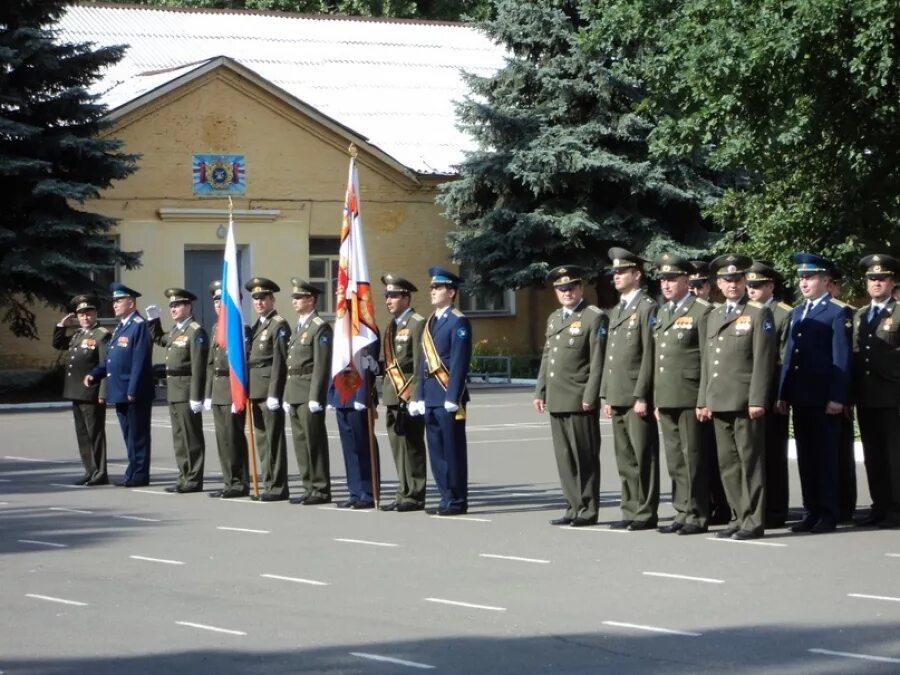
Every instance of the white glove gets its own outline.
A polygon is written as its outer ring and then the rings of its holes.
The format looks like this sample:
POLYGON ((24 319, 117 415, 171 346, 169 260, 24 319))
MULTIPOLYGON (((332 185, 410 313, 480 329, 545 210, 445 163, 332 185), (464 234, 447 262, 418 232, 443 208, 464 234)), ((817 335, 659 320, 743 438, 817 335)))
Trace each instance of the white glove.
POLYGON ((457 411, 460 407, 458 405, 449 401, 445 401, 444 406, 445 410, 452 413, 457 411))
POLYGON ((196 414, 201 412, 204 407, 204 402, 197 400, 198 401, 190 400, 189 403, 191 411, 196 414))
POLYGON ((211 411, 212 405, 212 399, 210 398, 206 398, 203 402, 203 406, 204 410, 209 411, 211 411))
POLYGON ((371 372, 376 375, 379 373, 379 366, 377 360, 371 356, 367 355, 363 357, 362 362, 363 367, 371 372))
POLYGON ((161 311, 158 305, 150 305, 146 307, 145 312, 148 319, 151 320, 159 319, 161 315, 161 311))
POLYGON ((237 414, 237 411, 236 406, 233 402, 231 405, 231 413, 233 414, 237 414))
POLYGON ((322 412, 323 409, 319 402, 310 400, 308 404, 309 411, 312 413, 317 413, 322 412))
POLYGON ((365 410, 366 410, 366 406, 362 403, 355 401, 353 403, 353 408, 358 411, 365 410))
POLYGON ((285 401, 282 405, 285 414, 289 414, 290 412, 290 404, 286 402, 285 401))
POLYGON ((267 397, 266 402, 267 407, 270 411, 274 411, 278 410, 281 406, 278 398, 274 397, 267 397))
POLYGON ((330 404, 329 403, 326 407, 326 410, 335 410, 334 406, 330 404))
POLYGON ((408 412, 411 416, 416 416, 424 414, 424 401, 410 401, 407 406, 408 412))

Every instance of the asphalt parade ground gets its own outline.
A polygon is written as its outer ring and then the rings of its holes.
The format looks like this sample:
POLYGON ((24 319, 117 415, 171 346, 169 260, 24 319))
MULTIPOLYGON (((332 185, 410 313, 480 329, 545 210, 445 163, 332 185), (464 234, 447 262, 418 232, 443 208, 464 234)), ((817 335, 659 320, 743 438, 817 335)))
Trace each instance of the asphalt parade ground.
MULTIPOLYGON (((618 483, 609 425, 603 422, 601 524, 587 528, 552 527, 548 521, 564 512, 546 416, 533 412, 531 390, 475 390, 468 415, 470 508, 465 517, 439 518, 420 512, 392 513, 208 498, 205 494, 166 494, 175 472, 167 408, 153 408, 152 483, 145 489, 71 487, 80 474, 70 409, 0 414, 0 670, 1 674, 334 673, 383 674, 429 670, 442 673, 688 673, 711 672, 821 673, 900 672, 900 533, 844 526, 828 535, 793 535, 784 530, 769 531, 764 539, 747 542, 607 529, 618 517, 618 483)), ((335 498, 346 497, 336 423, 330 412, 328 422, 335 498)), ((211 416, 206 414, 206 491, 221 487, 211 416)), ((111 479, 124 470, 124 449, 114 413, 107 421, 111 479)), ((395 475, 382 419, 378 422, 384 497, 391 498, 395 475)), ((673 515, 662 461, 663 522, 673 515)), ((799 480, 791 462, 791 506, 799 509, 799 480)), ((868 506, 863 466, 858 467, 859 505, 868 506)), ((291 448, 291 489, 299 485, 291 448)), ((430 483, 429 504, 437 503, 430 483)))

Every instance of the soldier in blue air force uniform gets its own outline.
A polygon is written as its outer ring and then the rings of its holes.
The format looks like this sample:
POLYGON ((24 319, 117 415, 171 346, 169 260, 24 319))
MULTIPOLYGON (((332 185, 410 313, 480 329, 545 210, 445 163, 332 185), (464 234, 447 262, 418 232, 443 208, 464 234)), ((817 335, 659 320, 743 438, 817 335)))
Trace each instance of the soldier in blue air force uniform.
POLYGON ((108 404, 114 404, 127 450, 128 464, 124 477, 117 485, 127 487, 136 487, 149 485, 150 459, 150 423, 154 389, 151 355, 152 344, 146 322, 136 309, 136 300, 141 294, 119 283, 112 283, 111 288, 114 314, 119 321, 111 337, 105 362, 99 364, 85 378, 85 385, 89 385, 106 377, 108 404))
POLYGON ((459 277, 439 267, 433 267, 428 270, 431 278, 431 301, 435 310, 428 320, 423 337, 423 361, 420 373, 420 384, 423 400, 416 402, 417 410, 425 415, 427 445, 434 479, 440 493, 439 507, 428 512, 441 516, 463 515, 467 510, 467 454, 465 420, 465 407, 470 397, 466 385, 472 350, 472 332, 469 320, 453 304, 462 281, 459 277))

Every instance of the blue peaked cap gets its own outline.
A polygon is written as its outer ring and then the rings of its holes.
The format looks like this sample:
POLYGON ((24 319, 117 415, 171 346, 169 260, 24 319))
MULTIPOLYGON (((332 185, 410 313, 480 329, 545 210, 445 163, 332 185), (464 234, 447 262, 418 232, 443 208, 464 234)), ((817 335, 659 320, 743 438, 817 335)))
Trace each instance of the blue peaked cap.
POLYGON ((111 293, 113 299, 118 298, 129 297, 136 298, 141 297, 142 294, 118 282, 114 282, 109 286, 111 293))
POLYGON ((456 275, 440 267, 431 267, 428 271, 432 284, 445 284, 457 289, 462 283, 462 279, 456 275))
POLYGON ((822 273, 833 273, 834 269, 834 265, 830 261, 823 257, 813 253, 807 252, 798 252, 793 255, 793 260, 797 267, 797 273, 807 272, 812 273, 824 272, 822 273))

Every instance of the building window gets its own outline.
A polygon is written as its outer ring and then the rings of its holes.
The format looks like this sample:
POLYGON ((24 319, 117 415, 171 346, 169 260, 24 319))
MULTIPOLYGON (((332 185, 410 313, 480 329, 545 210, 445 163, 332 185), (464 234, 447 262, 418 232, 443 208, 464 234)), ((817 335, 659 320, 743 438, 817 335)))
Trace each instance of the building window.
MULTIPOLYGON (((464 286, 461 291, 458 304, 460 310, 469 315, 496 316, 511 316, 515 314, 515 295, 513 290, 478 292, 468 292, 464 286)), ((460 269, 460 277, 465 280, 468 276, 466 266, 462 265, 460 269)))
POLYGON ((317 307, 321 314, 330 316, 334 314, 334 306, 339 264, 339 257, 340 239, 336 237, 318 237, 310 239, 309 246, 310 253, 309 262, 309 282, 315 287, 320 289, 321 293, 317 307))

